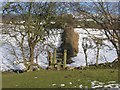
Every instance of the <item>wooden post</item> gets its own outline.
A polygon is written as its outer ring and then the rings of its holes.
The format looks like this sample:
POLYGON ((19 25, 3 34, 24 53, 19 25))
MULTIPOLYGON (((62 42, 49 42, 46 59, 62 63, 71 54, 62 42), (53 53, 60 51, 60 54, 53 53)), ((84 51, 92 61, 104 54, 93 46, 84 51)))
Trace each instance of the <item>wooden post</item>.
POLYGON ((63 63, 63 68, 67 67, 66 66, 67 54, 67 50, 65 48, 64 52, 63 63))
POLYGON ((53 58, 53 64, 56 64, 56 56, 57 52, 56 54, 56 48, 54 49, 53 58))
POLYGON ((52 64, 52 52, 48 52, 48 54, 49 66, 53 65, 52 64))
POLYGON ((57 70, 60 70, 61 68, 61 62, 58 62, 57 65, 57 70))

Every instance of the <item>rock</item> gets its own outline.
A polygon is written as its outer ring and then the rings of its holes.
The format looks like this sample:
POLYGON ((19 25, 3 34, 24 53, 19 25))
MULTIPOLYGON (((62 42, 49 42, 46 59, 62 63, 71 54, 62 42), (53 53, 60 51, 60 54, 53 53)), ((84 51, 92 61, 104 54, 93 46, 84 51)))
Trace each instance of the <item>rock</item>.
POLYGON ((74 70, 76 68, 74 67, 70 66, 65 68, 68 70, 74 70))

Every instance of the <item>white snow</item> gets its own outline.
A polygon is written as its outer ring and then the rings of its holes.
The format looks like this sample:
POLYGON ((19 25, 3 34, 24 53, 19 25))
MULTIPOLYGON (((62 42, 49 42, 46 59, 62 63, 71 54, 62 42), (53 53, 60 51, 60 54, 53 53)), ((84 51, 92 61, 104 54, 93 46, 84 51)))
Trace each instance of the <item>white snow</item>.
POLYGON ((106 84, 102 82, 96 81, 92 81, 91 84, 91 88, 95 88, 93 89, 98 88, 110 88, 114 89, 114 88, 118 89, 119 88, 120 90, 119 84, 114 83, 117 81, 112 81, 106 82, 109 84, 106 84))
POLYGON ((64 84, 60 84, 61 87, 64 87, 66 85, 64 84))
POLYGON ((81 85, 83 84, 79 85, 79 89, 80 88, 84 87, 81 85))
POLYGON ((37 79, 39 77, 35 76, 34 78, 37 79))
MULTIPOLYGON (((93 30, 88 28, 87 30, 92 34, 88 34, 87 31, 81 28, 76 28, 75 31, 76 32, 80 33, 79 34, 79 51, 76 57, 72 58, 73 61, 76 61, 70 65, 75 66, 85 66, 84 51, 83 53, 82 42, 84 40, 81 40, 85 37, 89 37, 93 35, 96 37, 99 37, 106 38, 104 34, 99 31, 91 31, 93 30)), ((105 40, 104 43, 106 46, 102 46, 100 50, 99 63, 102 63, 106 62, 107 59, 110 63, 111 62, 117 58, 116 50, 115 49, 111 43, 107 40, 105 40), (107 46, 108 44, 109 48, 107 46)), ((90 47, 87 51, 88 57, 88 63, 90 64, 94 64, 96 59, 96 49, 92 49, 90 47)), ((93 46, 95 46, 95 45, 92 41, 93 46)))
POLYGON ((52 86, 55 86, 57 84, 52 84, 52 86))
MULTIPOLYGON (((13 66, 13 62, 17 59, 11 55, 10 56, 10 51, 8 50, 11 50, 10 46, 7 45, 5 41, 7 39, 3 39, 1 35, 0 36, 0 57, 1 71, 5 71, 9 69, 9 68, 14 69, 23 69, 25 68, 23 64, 22 63, 17 65, 15 63, 13 66), (7 58, 7 59, 5 58, 6 56, 7 58)), ((84 40, 81 40, 85 37, 91 37, 93 35, 100 38, 106 38, 104 34, 99 31, 92 31, 92 29, 87 29, 90 33, 90 34, 85 30, 81 28, 75 28, 75 32, 78 32, 79 34, 79 51, 76 57, 74 57, 71 59, 75 62, 71 64, 66 64, 69 66, 74 66, 76 67, 81 66, 85 66, 84 51, 83 53, 82 42, 84 40)), ((100 63, 106 62, 107 59, 110 63, 111 62, 117 58, 116 50, 115 49, 111 43, 105 39, 104 44, 109 46, 110 47, 104 46, 102 46, 100 50, 99 64, 100 63)), ((48 37, 46 43, 52 43, 55 47, 59 47, 60 46, 62 42, 60 36, 60 34, 56 35, 55 37, 51 36, 49 39, 48 37)), ((91 49, 90 47, 87 51, 88 57, 88 62, 89 64, 93 64, 95 63, 96 55, 96 49, 91 49)), ((38 62, 41 67, 46 68, 48 66, 47 55, 46 53, 42 53, 39 55, 39 59, 38 62)), ((93 42, 92 41, 93 47, 95 47, 95 43, 93 42)), ((19 52, 19 49, 18 51, 16 46, 16 51, 19 52)), ((11 42, 14 42, 14 40, 11 40, 11 42)), ((10 37, 5 37, 8 38, 10 37)))
POLYGON ((116 81, 108 81, 110 82, 106 82, 109 83, 116 83, 116 81))
POLYGON ((73 82, 69 82, 70 86, 72 83, 73 82))

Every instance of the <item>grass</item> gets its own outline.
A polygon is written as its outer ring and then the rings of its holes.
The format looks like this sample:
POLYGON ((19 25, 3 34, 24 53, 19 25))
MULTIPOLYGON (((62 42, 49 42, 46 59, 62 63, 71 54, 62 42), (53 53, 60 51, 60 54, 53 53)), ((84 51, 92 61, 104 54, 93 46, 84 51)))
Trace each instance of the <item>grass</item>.
POLYGON ((5 88, 60 88, 62 87, 59 85, 64 84, 65 84, 65 86, 61 88, 64 88, 79 88, 79 85, 83 84, 83 87, 88 86, 88 88, 91 88, 91 81, 95 81, 94 80, 106 83, 109 81, 116 81, 117 83, 118 77, 118 70, 116 69, 93 69, 91 70, 82 70, 66 71, 68 70, 64 71, 43 70, 31 72, 19 73, 21 74, 13 73, 3 73, 2 76, 2 87, 5 88), (72 82, 72 84, 71 85, 68 83, 72 82), (52 85, 53 83, 53 87, 52 85), (54 85, 55 84, 57 85, 54 85))

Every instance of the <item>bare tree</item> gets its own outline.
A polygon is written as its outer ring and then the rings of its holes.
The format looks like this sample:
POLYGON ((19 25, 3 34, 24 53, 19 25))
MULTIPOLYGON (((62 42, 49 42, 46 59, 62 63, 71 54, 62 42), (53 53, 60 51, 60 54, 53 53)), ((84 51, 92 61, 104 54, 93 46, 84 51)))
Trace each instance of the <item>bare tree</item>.
POLYGON ((87 52, 86 54, 88 47, 88 45, 86 40, 88 39, 84 38, 83 39, 82 45, 85 56, 86 66, 88 66, 87 56, 87 52))
POLYGON ((66 23, 61 21, 66 21, 61 19, 64 19, 60 17, 62 14, 62 12, 67 12, 63 10, 66 8, 59 6, 59 5, 64 3, 58 3, 44 2, 46 3, 40 2, 20 2, 8 3, 10 2, 6 3, 5 4, 3 7, 3 22, 5 26, 2 27, 4 27, 3 30, 2 29, 4 35, 8 35, 12 38, 14 38, 17 43, 18 41, 18 47, 20 47, 22 55, 25 64, 26 66, 26 61, 29 61, 32 66, 34 64, 34 60, 36 57, 36 62, 38 62, 38 57, 40 53, 40 51, 37 45, 41 45, 38 43, 44 43, 52 34, 53 36, 57 34, 58 29, 64 29, 65 24, 66 23), (27 51, 27 54, 24 52, 27 51), (28 58, 28 60, 25 59, 28 58), (64 11, 59 11, 62 10, 64 11))
POLYGON ((96 28, 100 30, 101 31, 103 30, 104 33, 108 39, 113 45, 116 50, 116 52, 118 56, 119 62, 120 60, 120 49, 119 45, 120 47, 119 41, 120 43, 120 37, 119 22, 120 22, 119 19, 119 10, 118 12, 119 8, 119 3, 117 2, 96 2, 92 1, 92 2, 74 3, 71 3, 71 6, 74 7, 74 11, 78 17, 82 17, 80 22, 77 23, 81 25, 80 26, 84 28, 85 27, 96 28), (92 23, 92 25, 89 24, 92 23), (88 20, 93 20, 91 21, 88 20))
POLYGON ((102 41, 104 40, 100 38, 95 38, 93 39, 96 45, 97 50, 96 53, 97 51, 96 58, 96 66, 98 66, 99 57, 100 49, 103 44, 102 41))
POLYGON ((82 43, 82 47, 84 52, 85 58, 86 66, 88 66, 87 53, 87 49, 88 51, 89 47, 90 49, 92 44, 89 38, 85 37, 84 36, 82 43))
MULTIPOLYGON (((98 26, 100 26, 100 28, 104 30, 104 34, 106 35, 109 40, 113 45, 115 48, 118 55, 119 55, 118 39, 119 38, 120 38, 119 34, 118 36, 119 32, 119 27, 115 24, 118 24, 118 19, 117 12, 113 10, 119 9, 118 8, 118 4, 116 3, 100 2, 93 2, 93 5, 95 6, 93 6, 95 14, 91 13, 86 10, 87 11, 83 10, 83 11, 88 17, 95 21, 98 26)), ((89 8, 90 10, 90 5, 89 8)))
MULTIPOLYGON (((40 3, 32 2, 28 2, 30 3, 24 2, 25 3, 20 2, 18 3, 7 3, 3 8, 3 21, 4 25, 3 28, 2 33, 8 35, 13 38, 14 38, 17 43, 18 41, 18 47, 20 47, 22 53, 23 61, 24 59, 24 64, 26 64, 26 57, 28 57, 28 61, 29 59, 31 65, 35 64, 34 63, 35 53, 35 48, 40 42, 44 42, 45 41, 45 37, 48 37, 48 39, 50 35, 54 33, 51 33, 54 28, 51 28, 50 25, 52 25, 52 18, 53 18, 55 14, 54 11, 55 3, 47 3, 38 2, 40 3), (27 47, 29 52, 28 56, 25 55, 25 47, 27 47)), ((36 52, 36 62, 38 58, 38 49, 36 52)))

